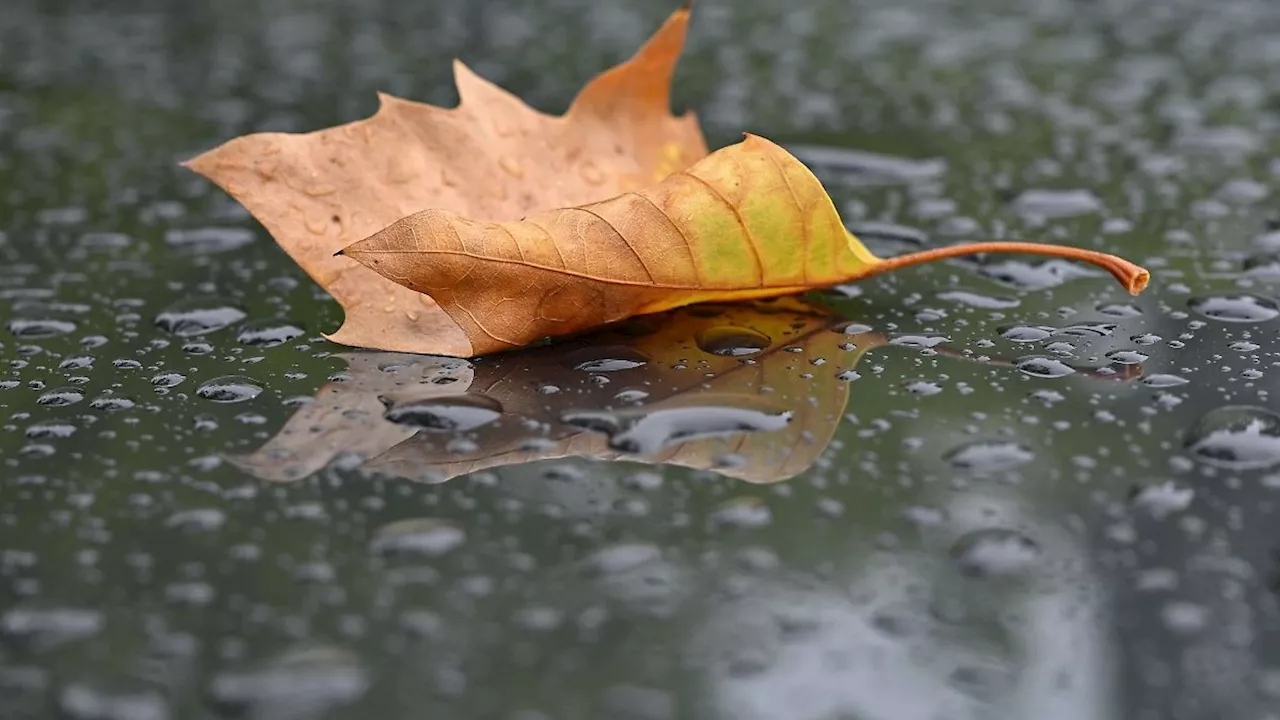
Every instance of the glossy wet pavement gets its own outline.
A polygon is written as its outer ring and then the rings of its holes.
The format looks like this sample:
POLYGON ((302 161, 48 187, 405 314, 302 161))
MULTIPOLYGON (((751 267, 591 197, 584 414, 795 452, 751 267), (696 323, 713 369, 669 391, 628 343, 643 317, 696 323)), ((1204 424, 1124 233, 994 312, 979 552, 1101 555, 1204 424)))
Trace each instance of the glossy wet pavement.
POLYGON ((0 717, 102 720, 186 718, 841 718, 1280 718, 1280 410, 1269 382, 1276 373, 1280 220, 1274 209, 1280 7, 1268 2, 699 2, 676 96, 699 113, 714 147, 749 129, 784 143, 816 169, 852 227, 879 253, 995 236, 1068 243, 1124 254, 1154 271, 1151 290, 1134 300, 1107 278, 1070 264, 1004 257, 913 270, 791 302, 695 309, 633 323, 584 340, 475 362, 352 351, 323 341, 340 311, 233 201, 175 163, 245 131, 315 129, 372 113, 377 89, 449 106, 453 55, 547 111, 560 111, 587 76, 628 55, 672 8, 569 0, 537 2, 118 2, 8 0, 0 24, 0 717))

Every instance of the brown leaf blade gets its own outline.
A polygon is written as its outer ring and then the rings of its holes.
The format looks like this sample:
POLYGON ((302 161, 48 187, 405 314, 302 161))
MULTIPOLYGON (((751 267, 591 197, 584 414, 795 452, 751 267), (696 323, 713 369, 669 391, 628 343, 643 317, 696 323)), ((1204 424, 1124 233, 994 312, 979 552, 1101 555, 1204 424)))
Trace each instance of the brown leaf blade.
POLYGON ((372 349, 473 356, 469 338, 433 299, 389 281, 348 258, 333 253, 423 208, 440 208, 475 217, 514 219, 550 208, 586 204, 642 187, 703 157, 707 151, 695 117, 670 115, 669 84, 687 32, 688 9, 675 12, 636 56, 590 82, 564 117, 545 116, 456 62, 455 75, 461 101, 456 109, 444 109, 382 95, 379 111, 369 119, 310 133, 258 133, 237 138, 184 164, 219 185, 257 218, 295 262, 342 305, 347 317, 330 339, 343 344, 372 349))
POLYGON ((465 332, 476 355, 522 347, 543 337, 568 335, 636 315, 657 312, 699 302, 745 300, 785 295, 837 283, 866 272, 880 261, 850 238, 822 185, 804 165, 772 142, 750 134, 742 143, 718 151, 653 186, 587 205, 547 211, 517 221, 483 222, 438 209, 416 213, 342 251, 395 282, 435 298, 465 332))

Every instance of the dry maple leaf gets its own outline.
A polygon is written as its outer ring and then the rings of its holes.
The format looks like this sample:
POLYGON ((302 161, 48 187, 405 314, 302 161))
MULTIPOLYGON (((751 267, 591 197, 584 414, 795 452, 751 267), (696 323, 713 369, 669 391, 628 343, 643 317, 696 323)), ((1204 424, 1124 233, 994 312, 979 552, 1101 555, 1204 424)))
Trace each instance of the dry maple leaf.
POLYGON ((993 252, 1036 253, 1090 262, 1108 269, 1133 294, 1147 286, 1148 272, 1110 254, 1059 246, 1023 243, 974 243, 884 259, 876 257, 845 229, 826 191, 804 165, 776 145, 755 136, 709 156, 694 116, 674 117, 669 112, 670 79, 686 33, 689 8, 678 10, 634 58, 590 81, 563 117, 545 116, 456 64, 459 108, 446 110, 383 96, 380 111, 368 120, 305 135, 273 133, 240 137, 187 163, 243 202, 299 264, 342 304, 348 316, 330 340, 359 347, 469 357, 525 346, 546 337, 568 335, 622 319, 696 303, 773 297, 846 282, 910 265, 966 254, 993 252))
POLYGON ((677 10, 635 56, 592 80, 579 94, 563 117, 544 115, 455 61, 454 71, 460 104, 451 110, 380 95, 381 107, 372 118, 307 134, 261 133, 237 138, 184 164, 222 187, 262 223, 286 252, 341 304, 346 314, 342 327, 328 338, 345 345, 396 351, 464 356, 476 355, 467 336, 431 298, 388 281, 352 260, 333 253, 417 211, 432 207, 492 220, 514 219, 556 207, 585 204, 648 186, 708 154, 696 117, 670 115, 670 82, 687 33, 689 10, 677 10))

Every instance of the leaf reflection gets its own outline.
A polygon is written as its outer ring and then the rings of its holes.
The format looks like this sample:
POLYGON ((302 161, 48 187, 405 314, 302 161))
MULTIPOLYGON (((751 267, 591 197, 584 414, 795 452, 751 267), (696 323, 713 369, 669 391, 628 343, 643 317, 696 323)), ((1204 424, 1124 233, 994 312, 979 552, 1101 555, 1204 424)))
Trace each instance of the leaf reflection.
MULTIPOLYGON (((359 352, 340 355, 348 364, 348 378, 324 386, 270 441, 253 453, 232 458, 239 466, 268 481, 297 481, 334 462, 367 473, 435 483, 492 467, 573 456, 677 465, 710 471, 756 484, 788 480, 810 467, 831 441, 845 410, 852 371, 865 351, 891 342, 885 335, 848 323, 822 308, 793 298, 746 304, 693 306, 661 315, 636 318, 574 340, 473 360, 392 353, 359 352)), ((965 357, 993 364, 1008 364, 1007 360, 965 357)), ((1128 368, 1118 379, 1131 379, 1136 373, 1128 368)))

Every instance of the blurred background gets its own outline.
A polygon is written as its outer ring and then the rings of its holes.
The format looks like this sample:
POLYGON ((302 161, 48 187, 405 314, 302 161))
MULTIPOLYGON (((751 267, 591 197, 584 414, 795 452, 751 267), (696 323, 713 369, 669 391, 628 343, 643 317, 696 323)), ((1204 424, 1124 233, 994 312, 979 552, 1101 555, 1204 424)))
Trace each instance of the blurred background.
POLYGON ((696 342, 710 317, 773 328, 779 310, 665 317, 670 337, 583 341, 595 360, 618 360, 618 346, 645 359, 613 374, 554 351, 477 362, 344 357, 319 334, 337 328, 342 312, 232 199, 176 163, 245 132, 313 130, 371 115, 378 91, 452 107, 452 57, 547 112, 560 113, 587 78, 630 55, 675 7, 673 2, 438 0, 225 0, 5 0, 0 17, 0 667, 0 717, 94 720, 193 718, 776 718, 824 720, 1280 718, 1279 414, 1269 386, 1276 372, 1280 223, 1275 207, 1280 6, 1265 0, 884 0, 698 1, 675 90, 677 108, 697 111, 713 148, 753 131, 787 145, 823 179, 850 227, 880 253, 1003 236, 1115 251, 1152 269, 1152 289, 1133 299, 1106 277, 1060 262, 1008 256, 947 263, 812 295, 815 309, 755 346, 761 372, 819 421, 761 450, 736 436, 685 449, 683 465, 614 457, 599 441, 584 450, 550 431, 569 411, 612 409, 605 384, 697 399, 674 371, 692 367, 722 386, 742 376, 696 342), (427 399, 425 427, 382 419, 381 394, 442 379, 473 389, 503 378, 511 389, 493 418, 427 399))

